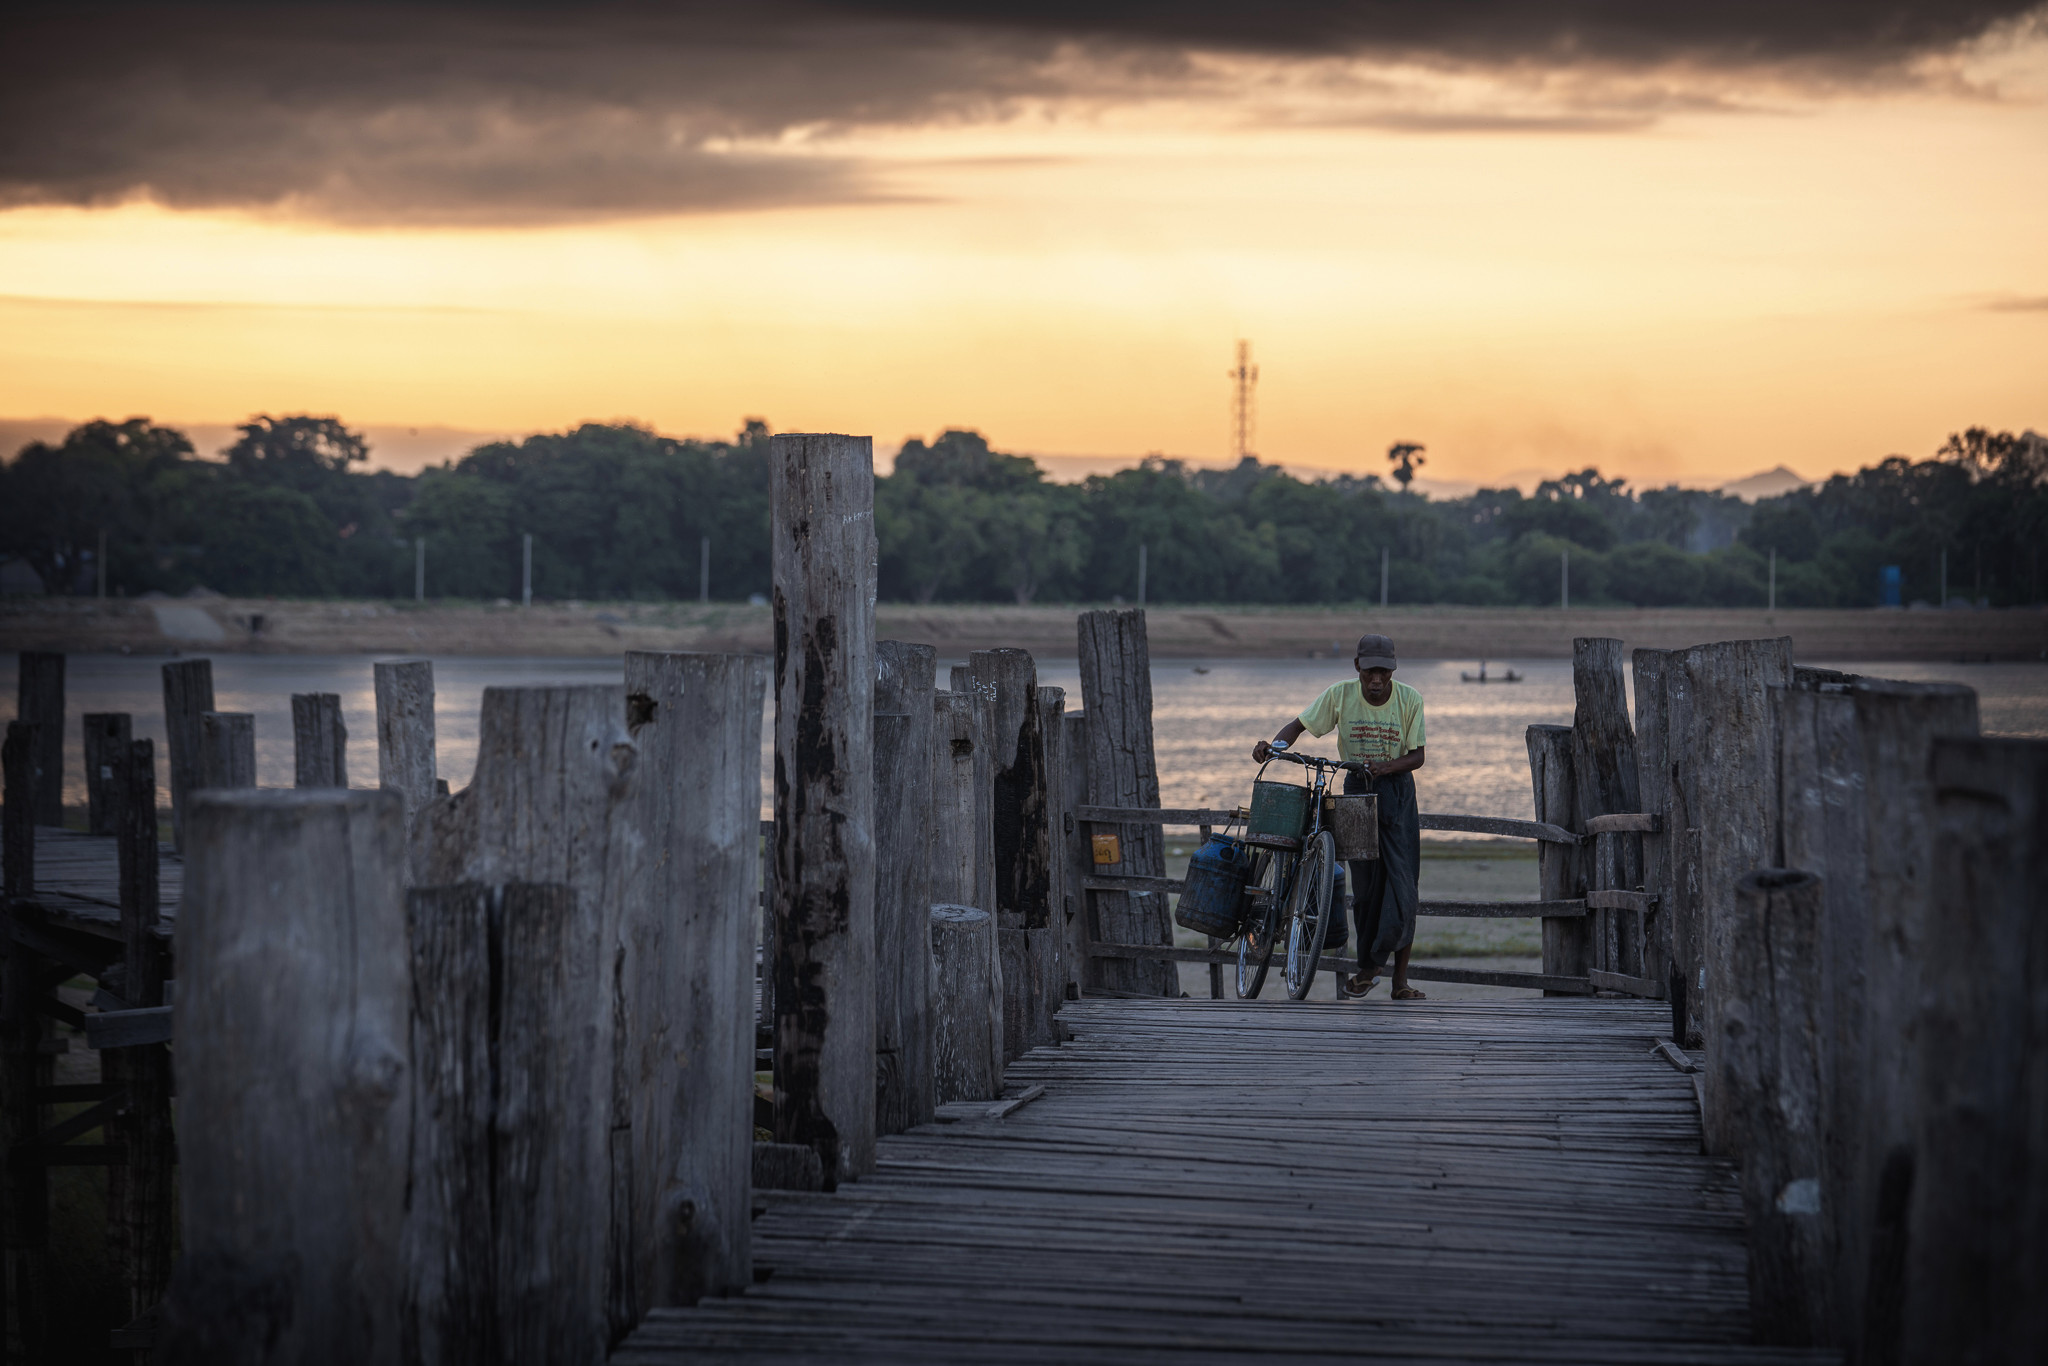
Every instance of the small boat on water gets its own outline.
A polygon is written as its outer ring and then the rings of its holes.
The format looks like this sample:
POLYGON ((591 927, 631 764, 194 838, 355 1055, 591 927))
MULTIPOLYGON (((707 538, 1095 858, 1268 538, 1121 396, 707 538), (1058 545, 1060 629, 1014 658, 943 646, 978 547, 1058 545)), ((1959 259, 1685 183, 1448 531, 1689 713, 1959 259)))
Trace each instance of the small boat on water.
POLYGON ((1468 683, 1514 683, 1522 681, 1522 676, 1509 667, 1502 675, 1488 676, 1486 661, 1482 661, 1478 673, 1461 672, 1461 681, 1468 683))

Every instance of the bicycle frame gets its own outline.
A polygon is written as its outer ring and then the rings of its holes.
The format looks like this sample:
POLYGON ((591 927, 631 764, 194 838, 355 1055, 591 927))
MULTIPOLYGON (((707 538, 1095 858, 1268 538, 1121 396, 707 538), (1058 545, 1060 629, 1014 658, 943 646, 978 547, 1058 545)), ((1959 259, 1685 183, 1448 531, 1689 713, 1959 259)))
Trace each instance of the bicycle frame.
MULTIPOLYGON (((1255 881, 1264 882, 1269 867, 1273 875, 1270 891, 1264 907, 1257 912, 1257 927, 1248 926, 1240 936, 1240 990, 1242 994, 1246 949, 1253 944, 1262 946, 1257 954, 1260 964, 1250 996, 1262 989, 1267 963, 1286 926, 1281 922, 1293 900, 1294 882, 1300 868, 1302 856, 1323 832, 1323 804, 1331 773, 1360 766, 1354 762, 1333 760, 1276 750, 1272 758, 1296 763, 1310 770, 1310 819, 1302 843, 1302 853, 1279 850, 1263 851, 1261 861, 1253 866, 1255 881)), ((1328 915, 1336 908, 1325 906, 1323 914, 1328 915)))

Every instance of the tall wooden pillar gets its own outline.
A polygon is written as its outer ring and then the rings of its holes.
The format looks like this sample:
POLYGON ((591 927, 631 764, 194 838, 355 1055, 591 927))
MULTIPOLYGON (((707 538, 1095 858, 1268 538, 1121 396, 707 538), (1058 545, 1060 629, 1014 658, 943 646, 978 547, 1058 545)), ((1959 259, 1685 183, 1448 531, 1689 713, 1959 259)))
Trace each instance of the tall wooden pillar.
POLYGON ((932 1050, 930 909, 932 905, 934 684, 936 651, 928 645, 883 640, 877 647, 875 762, 876 808, 876 965, 877 1133, 898 1133, 932 1120, 935 1103, 932 1050))
POLYGON ((2048 745, 2038 741, 1958 738, 1934 742, 1931 779, 1937 802, 1932 884, 1935 933, 1928 934, 1918 1023, 1922 1044, 1915 1096, 1917 1160, 1910 1207, 1902 1361, 2037 1361, 2048 1336, 2048 1234, 2048 992, 2042 973, 2048 962, 2048 745))
POLYGON ((65 713, 66 655, 56 652, 24 651, 19 654, 17 719, 38 727, 31 744, 34 780, 33 809, 35 823, 51 826, 63 825, 63 744, 65 713))
POLYGON ((638 859, 646 890, 629 901, 620 937, 626 948, 622 1075, 632 1094, 634 1277, 639 1309, 679 1304, 751 1284, 750 1179, 753 1132, 754 1026, 748 1011, 759 878, 760 726, 768 663, 758 656, 629 652, 625 658, 626 718, 642 770, 636 811, 646 844, 638 859))
MULTIPOLYGON (((88 799, 87 833, 103 836, 116 835, 121 826, 120 807, 123 791, 116 774, 127 761, 128 747, 132 741, 132 717, 126 713, 86 714, 82 719, 82 735, 88 799)), ((154 819, 155 795, 152 791, 148 803, 154 819)))
POLYGON ((229 790, 196 795, 186 825, 191 852, 177 926, 181 989, 175 1001, 179 1078, 182 1251, 165 1308, 157 1359, 170 1364, 229 1361, 400 1362, 402 1243, 408 1191, 410 976, 403 890, 405 843, 399 799, 389 793, 324 790, 229 790))
MULTIPOLYGON (((1079 669, 1087 717, 1085 766, 1088 801, 1090 805, 1157 808, 1159 795, 1152 726, 1152 694, 1145 612, 1140 609, 1083 612, 1077 622, 1079 669)), ((1172 946, 1173 929, 1165 896, 1153 893, 1104 892, 1094 895, 1096 924, 1103 939, 1126 944, 1172 946)), ((1089 984, 1150 995, 1173 996, 1179 993, 1176 965, 1167 962, 1097 959, 1089 964, 1089 984)), ((1100 872, 1164 877, 1164 852, 1162 827, 1150 823, 1119 826, 1121 863, 1100 867, 1100 872)))
POLYGON ((185 847, 185 815, 189 793, 199 790, 203 746, 202 715, 214 710, 214 691, 210 659, 178 660, 161 666, 166 735, 166 763, 172 810, 173 842, 181 852, 185 847))
POLYGON ((876 571, 872 445, 868 438, 836 435, 781 435, 772 439, 771 495, 776 711, 775 777, 776 1039, 776 1140, 817 1150, 828 1190, 873 1168, 875 1132, 875 869, 872 718, 875 681, 874 614, 876 571))
MULTIPOLYGON (((1545 817, 1578 833, 1592 816, 1641 811, 1636 739, 1631 725, 1622 671, 1622 641, 1609 638, 1578 638, 1574 642, 1575 715, 1570 737, 1574 777, 1572 806, 1567 818, 1545 817)), ((1630 911, 1602 909, 1575 924, 1590 925, 1590 967, 1631 976, 1653 976, 1645 950, 1647 918, 1630 911)), ((1632 890, 1642 884, 1642 835, 1627 832, 1589 843, 1580 850, 1588 886, 1632 890)))
MULTIPOLYGON (((1527 727, 1526 742, 1532 777, 1535 819, 1570 829, 1576 804, 1576 778, 1571 727, 1538 724, 1527 727)), ((1542 970, 1544 974, 1583 977, 1592 965, 1589 934, 1585 917, 1553 917, 1542 920, 1542 970)), ((1580 849, 1547 841, 1537 842, 1539 899, 1574 899, 1584 896, 1586 885, 1580 849)))
MULTIPOLYGON (((158 1043, 104 1051, 100 1057, 106 1079, 129 1087, 130 1107, 111 1127, 110 1139, 127 1149, 127 1162, 110 1185, 109 1221, 115 1225, 132 1319, 157 1307, 170 1280, 173 1249, 173 1132, 171 1104, 171 1057, 167 1044, 158 1043)), ((132 1009, 163 1006, 168 946, 161 934, 158 833, 155 808, 156 774, 152 741, 131 741, 117 771, 119 827, 116 831, 123 944, 122 1001, 132 1009)))

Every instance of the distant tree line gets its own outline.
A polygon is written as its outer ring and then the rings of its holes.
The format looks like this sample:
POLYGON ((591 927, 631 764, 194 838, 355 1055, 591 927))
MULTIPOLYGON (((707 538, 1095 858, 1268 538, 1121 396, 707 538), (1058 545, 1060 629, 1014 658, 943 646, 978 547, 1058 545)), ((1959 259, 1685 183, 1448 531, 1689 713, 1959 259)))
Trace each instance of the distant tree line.
MULTIPOLYGON (((1073 602, 1136 598, 1142 544, 1150 602, 1303 604, 1377 601, 1384 551, 1391 603, 1556 604, 1567 554, 1573 604, 1756 606, 1765 600, 1772 551, 1781 606, 1875 606, 1883 565, 1900 566, 1905 599, 1934 600, 1945 555, 1950 594, 2007 606, 2040 600, 2038 547, 2048 534, 2048 442, 1971 428, 1922 461, 1900 457, 1750 506, 1727 494, 1672 487, 1637 491, 1590 468, 1544 483, 1528 497, 1511 487, 1434 500, 1407 490, 1420 447, 1396 447, 1392 487, 1371 474, 1308 482, 1251 458, 1220 472, 1161 458, 1074 485, 1051 482, 1031 458, 998 453, 971 430, 907 442, 876 491, 882 597, 913 602, 1073 602)), ((235 596, 411 597, 416 538, 426 540, 428 594, 435 598, 518 599, 524 536, 532 535, 535 594, 548 599, 692 599, 700 589, 700 546, 709 539, 711 597, 735 601, 769 590, 768 427, 752 420, 730 441, 668 439, 631 425, 597 425, 486 446, 414 477, 367 469, 365 441, 333 417, 256 417, 219 459, 200 459, 183 433, 142 420, 84 423, 58 444, 33 443, 0 469, 0 553, 27 562, 48 593, 94 592, 103 532, 109 593, 184 592, 200 586, 235 596)))

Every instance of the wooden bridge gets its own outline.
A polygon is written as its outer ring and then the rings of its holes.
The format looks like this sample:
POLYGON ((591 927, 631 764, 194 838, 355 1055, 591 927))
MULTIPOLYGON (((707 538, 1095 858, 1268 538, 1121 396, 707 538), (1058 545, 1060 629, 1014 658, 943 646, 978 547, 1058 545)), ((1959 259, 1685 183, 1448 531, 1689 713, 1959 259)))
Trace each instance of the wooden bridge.
POLYGON ((757 1192, 754 1285, 740 1295, 652 1313, 611 1359, 620 1366, 723 1360, 758 1362, 1107 1362, 1263 1359, 1679 1363, 1835 1360, 1834 1354, 1751 1348, 1741 1200, 1732 1163, 1703 1156, 1693 1082, 1652 1049, 1670 1016, 1661 1005, 1611 1000, 1320 1005, 1089 999, 1059 1012, 1072 1040, 1009 1064, 1009 1093, 1042 1095, 1004 1114, 924 1127, 880 1141, 876 1171, 832 1194, 757 1192))
POLYGON ((1435 815, 1424 823, 1538 840, 1539 902, 1423 904, 1422 914, 1541 916, 1540 974, 1423 973, 1541 989, 1519 1004, 1180 1001, 1178 965, 1226 955, 1174 944, 1161 827, 1215 825, 1229 813, 1161 808, 1143 611, 1079 616, 1080 714, 1020 650, 976 652, 940 689, 931 645, 875 640, 871 451, 858 437, 774 438, 775 820, 759 824, 762 703, 771 669, 760 657, 628 652, 622 686, 487 689, 471 783, 454 794, 436 776, 431 663, 377 663, 377 790, 350 789, 338 696, 293 697, 296 790, 255 790, 253 717, 215 711, 208 660, 162 667, 174 854, 160 843, 156 749, 121 714, 84 716, 89 835, 63 834, 63 657, 23 655, 20 713, 0 746, 0 1130, 8 1360, 46 1361, 53 1167, 107 1166, 110 1239, 135 1319, 114 1338, 168 1366, 238 1360, 341 1366, 730 1359, 1064 1361, 1328 1356, 1440 1361, 1790 1361, 1819 1346, 1867 1363, 2032 1360, 2048 1336, 2048 1026, 2048 745, 1980 739, 1972 693, 1795 668, 1784 639, 1635 653, 1632 720, 1618 641, 1579 641, 1574 725, 1529 728, 1535 821, 1435 815), (56 1076, 80 1030, 98 1065, 56 1076))

